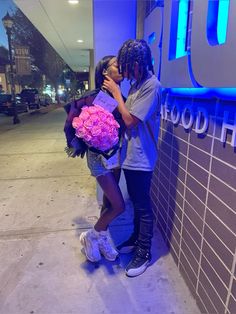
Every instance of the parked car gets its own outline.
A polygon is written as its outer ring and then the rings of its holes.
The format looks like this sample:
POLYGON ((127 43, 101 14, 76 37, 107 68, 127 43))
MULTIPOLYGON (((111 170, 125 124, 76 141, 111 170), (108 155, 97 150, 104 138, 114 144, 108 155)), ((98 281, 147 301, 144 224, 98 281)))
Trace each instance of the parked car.
POLYGON ((41 107, 42 106, 47 106, 51 104, 52 104, 52 98, 47 94, 41 94, 43 95, 39 95, 39 99, 41 107))
MULTIPOLYGON (((13 102, 12 95, 10 94, 0 94, 0 113, 3 113, 9 115, 13 115, 14 113, 13 102)), ((29 109, 28 104, 23 101, 19 95, 16 95, 16 107, 17 113, 28 112, 29 109)))
POLYGON ((39 109, 40 107, 41 101, 40 103, 39 93, 37 89, 33 88, 25 88, 27 89, 23 89, 20 94, 19 94, 23 101, 24 102, 28 104, 29 109, 39 109))

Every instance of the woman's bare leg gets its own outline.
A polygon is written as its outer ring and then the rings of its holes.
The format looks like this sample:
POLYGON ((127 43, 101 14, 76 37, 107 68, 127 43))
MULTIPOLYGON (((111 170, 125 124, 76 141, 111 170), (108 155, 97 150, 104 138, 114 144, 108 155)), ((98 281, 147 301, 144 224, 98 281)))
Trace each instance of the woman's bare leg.
MULTIPOLYGON (((107 209, 111 208, 111 204, 110 202, 104 193, 103 194, 103 202, 100 214, 101 216, 103 212, 107 209)), ((120 178, 121 172, 121 168, 115 168, 113 171, 114 176, 117 183, 118 185, 120 178)))
POLYGON ((95 230, 99 232, 107 230, 108 226, 112 220, 123 212, 125 208, 125 206, 122 194, 119 186, 113 173, 111 172, 110 172, 105 175, 97 177, 97 181, 101 187, 105 195, 109 201, 111 205, 109 209, 108 207, 101 215, 94 227, 95 230))

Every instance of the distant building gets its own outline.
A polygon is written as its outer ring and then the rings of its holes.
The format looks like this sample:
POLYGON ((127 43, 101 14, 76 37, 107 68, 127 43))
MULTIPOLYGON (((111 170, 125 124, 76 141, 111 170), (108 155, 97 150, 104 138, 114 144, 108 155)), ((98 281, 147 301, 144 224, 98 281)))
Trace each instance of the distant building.
MULTIPOLYGON (((0 93, 4 93, 9 94, 11 93, 11 88, 9 76, 10 66, 9 64, 1 64, 1 59, 0 62, 0 93)), ((20 85, 16 83, 15 86, 15 92, 18 93, 21 91, 21 87, 20 85)))
POLYGON ((3 92, 7 93, 8 87, 7 89, 7 84, 5 70, 5 65, 1 65, 0 63, 0 93, 4 93, 3 92))

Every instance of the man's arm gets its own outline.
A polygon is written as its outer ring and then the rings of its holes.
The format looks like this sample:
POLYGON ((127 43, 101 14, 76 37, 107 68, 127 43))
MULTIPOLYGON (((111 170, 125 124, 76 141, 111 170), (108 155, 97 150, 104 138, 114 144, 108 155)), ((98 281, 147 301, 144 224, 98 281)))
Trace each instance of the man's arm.
POLYGON ((140 121, 140 120, 129 112, 125 105, 119 86, 108 76, 106 76, 104 81, 103 83, 103 87, 109 91, 117 101, 118 103, 118 109, 122 116, 122 118, 127 128, 131 128, 137 125, 140 121))

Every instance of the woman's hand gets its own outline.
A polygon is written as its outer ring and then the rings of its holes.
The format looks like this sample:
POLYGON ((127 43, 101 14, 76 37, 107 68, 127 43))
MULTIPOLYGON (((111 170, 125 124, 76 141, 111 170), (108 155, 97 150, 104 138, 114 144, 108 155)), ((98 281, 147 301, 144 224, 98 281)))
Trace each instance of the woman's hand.
POLYGON ((119 85, 116 84, 109 76, 105 75, 105 79, 103 83, 103 86, 102 87, 107 90, 112 94, 115 99, 121 95, 121 93, 119 85))

